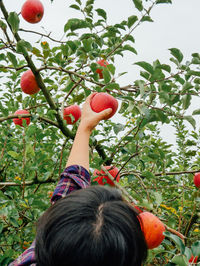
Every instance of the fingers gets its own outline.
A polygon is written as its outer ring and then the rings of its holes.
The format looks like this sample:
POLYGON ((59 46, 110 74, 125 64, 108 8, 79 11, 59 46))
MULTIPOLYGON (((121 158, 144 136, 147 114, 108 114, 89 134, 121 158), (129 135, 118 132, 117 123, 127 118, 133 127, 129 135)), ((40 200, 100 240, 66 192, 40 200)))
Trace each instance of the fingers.
POLYGON ((98 118, 101 120, 106 119, 112 112, 112 108, 109 108, 102 111, 103 112, 98 113, 98 118))

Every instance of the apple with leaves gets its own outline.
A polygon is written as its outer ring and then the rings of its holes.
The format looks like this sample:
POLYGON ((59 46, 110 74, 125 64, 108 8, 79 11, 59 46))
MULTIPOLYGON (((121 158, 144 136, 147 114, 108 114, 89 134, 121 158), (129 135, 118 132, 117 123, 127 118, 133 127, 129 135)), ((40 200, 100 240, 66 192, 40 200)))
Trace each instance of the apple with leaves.
POLYGON ((23 5, 21 10, 21 14, 24 19, 28 22, 34 24, 40 22, 43 16, 44 12, 44 8, 42 2, 38 0, 27 0, 23 5))
MULTIPOLYGON (((108 184, 111 186, 115 186, 114 182, 109 178, 103 170, 101 170, 95 169, 94 174, 93 172, 93 176, 95 176, 94 180, 92 180, 98 182, 99 185, 103 185, 108 184)), ((120 179, 120 175, 118 173, 119 171, 117 167, 109 166, 105 166, 106 170, 110 173, 112 177, 117 179, 116 180, 118 183, 120 179)))
POLYGON ((109 94, 102 92, 95 94, 91 101, 90 106, 91 104, 91 108, 93 111, 98 113, 106 109, 111 108, 112 110, 112 112, 103 120, 106 120, 110 118, 116 113, 118 106, 118 102, 114 97, 109 94))
POLYGON ((39 92, 40 89, 37 83, 34 75, 32 71, 31 70, 27 70, 26 73, 25 71, 21 77, 20 85, 23 92, 30 95, 35 94, 35 93, 39 92))
MULTIPOLYGON (((27 127, 30 123, 30 119, 29 117, 25 117, 23 118, 14 118, 13 121, 15 125, 19 125, 19 126, 23 127, 23 121, 26 121, 27 127)), ((18 110, 13 114, 17 115, 30 114, 27 110, 18 110)))
POLYGON ((153 214, 149 212, 145 211, 146 212, 142 212, 138 215, 141 226, 141 228, 143 232, 147 245, 148 249, 153 249, 159 246, 164 239, 166 237, 162 234, 165 230, 165 226, 160 220, 160 219, 153 214))
POLYGON ((194 183, 197 188, 200 188, 200 172, 199 172, 195 174, 193 179, 194 183))
POLYGON ((73 124, 77 122, 77 121, 81 116, 81 110, 79 106, 77 105, 73 105, 69 106, 65 108, 64 107, 63 114, 63 119, 65 119, 68 125, 69 124, 73 124))
MULTIPOLYGON (((106 60, 102 59, 98 61, 97 60, 97 64, 98 64, 103 67, 107 67, 108 64, 109 66, 109 64, 106 60)), ((99 75, 99 79, 103 79, 103 72, 102 74, 103 70, 104 69, 97 68, 96 71, 96 73, 100 74, 99 75)))

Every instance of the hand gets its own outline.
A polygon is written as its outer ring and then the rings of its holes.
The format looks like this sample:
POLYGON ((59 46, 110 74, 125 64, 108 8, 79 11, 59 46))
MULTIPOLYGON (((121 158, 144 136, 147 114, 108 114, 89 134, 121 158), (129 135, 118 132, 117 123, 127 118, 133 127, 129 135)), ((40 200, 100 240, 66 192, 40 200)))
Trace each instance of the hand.
POLYGON ((97 113, 92 110, 90 104, 90 103, 92 99, 95 95, 97 93, 92 93, 92 94, 88 96, 82 108, 81 120, 80 125, 81 126, 87 130, 88 130, 91 132, 96 126, 99 122, 105 118, 112 112, 112 108, 110 108, 106 109, 101 112, 97 113))

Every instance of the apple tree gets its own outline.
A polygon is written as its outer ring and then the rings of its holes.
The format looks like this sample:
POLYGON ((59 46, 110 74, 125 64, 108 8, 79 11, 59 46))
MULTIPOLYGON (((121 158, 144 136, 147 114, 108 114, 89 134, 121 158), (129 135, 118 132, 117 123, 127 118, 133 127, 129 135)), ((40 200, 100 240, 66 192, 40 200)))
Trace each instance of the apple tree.
MULTIPOLYGON (((116 98, 119 103, 118 113, 112 118, 102 122, 94 131, 90 143, 91 171, 92 179, 95 179, 94 170, 100 170, 107 166, 117 167, 120 179, 116 186, 123 191, 125 197, 136 204, 139 208, 154 213, 165 225, 165 238, 160 246, 149 251, 146 265, 187 265, 191 256, 200 256, 199 226, 200 222, 200 192, 193 182, 193 176, 200 171, 199 144, 199 131, 196 126, 196 118, 200 113, 199 107, 191 113, 190 110, 194 97, 199 97, 200 89, 200 53, 193 52, 188 62, 178 47, 169 49, 170 65, 155 59, 153 63, 135 60, 137 52, 134 46, 134 31, 144 23, 152 23, 151 12, 158 5, 167 6, 172 0, 132 0, 133 15, 124 20, 112 25, 108 23, 107 11, 96 5, 94 0, 76 0, 68 7, 77 11, 77 17, 66 18, 66 22, 63 26, 63 40, 57 40, 49 33, 43 33, 22 28, 20 24, 23 19, 18 9, 8 13, 6 1, 0 0, 1 17, 0 24, 2 36, 0 40, 0 76, 1 80, 0 93, 0 205, 0 265, 6 265, 22 253, 31 243, 35 236, 35 224, 38 218, 50 205, 50 198, 66 162, 79 121, 69 125, 63 117, 63 109, 71 105, 81 106, 87 96, 93 92, 105 92, 116 98), (127 85, 120 85, 120 77, 126 73, 119 73, 116 58, 128 54, 134 58, 135 66, 140 69, 140 78, 127 85), (38 93, 28 94, 23 92, 20 84, 22 76, 27 70, 31 70, 40 89, 38 93), (167 124, 175 129, 176 146, 169 144, 160 135, 161 128, 167 124), (30 118, 30 125, 24 119, 21 126, 14 123, 12 119, 21 119, 30 118), (38 41, 31 42, 28 38, 31 34, 38 37, 38 41), (27 110, 28 114, 14 114, 18 110, 27 110), (98 60, 104 60, 105 65, 98 64, 98 60)), ((72 122, 75 117, 71 115, 72 122)))

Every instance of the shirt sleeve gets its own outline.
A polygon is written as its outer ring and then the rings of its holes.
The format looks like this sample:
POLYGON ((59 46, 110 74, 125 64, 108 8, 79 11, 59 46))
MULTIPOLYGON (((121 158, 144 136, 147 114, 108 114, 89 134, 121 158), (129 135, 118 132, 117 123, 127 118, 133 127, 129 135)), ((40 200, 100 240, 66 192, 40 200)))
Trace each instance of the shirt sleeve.
POLYGON ((60 180, 58 183, 58 184, 55 189, 51 199, 51 203, 54 204, 58 199, 66 197, 66 195, 70 193, 75 190, 76 190, 90 186, 90 180, 91 178, 89 173, 84 167, 77 165, 74 165, 67 167, 61 175, 60 180))
MULTIPOLYGON (((89 173, 84 167, 77 165, 73 165, 66 168, 61 175, 60 180, 57 185, 55 189, 51 199, 51 203, 54 204, 58 199, 66 197, 66 195, 72 192, 73 191, 90 186, 90 180, 91 178, 89 173)), ((32 245, 22 254, 14 261, 10 264, 8 265, 11 266, 34 266, 36 265, 35 256, 35 241, 33 241, 32 245)))

